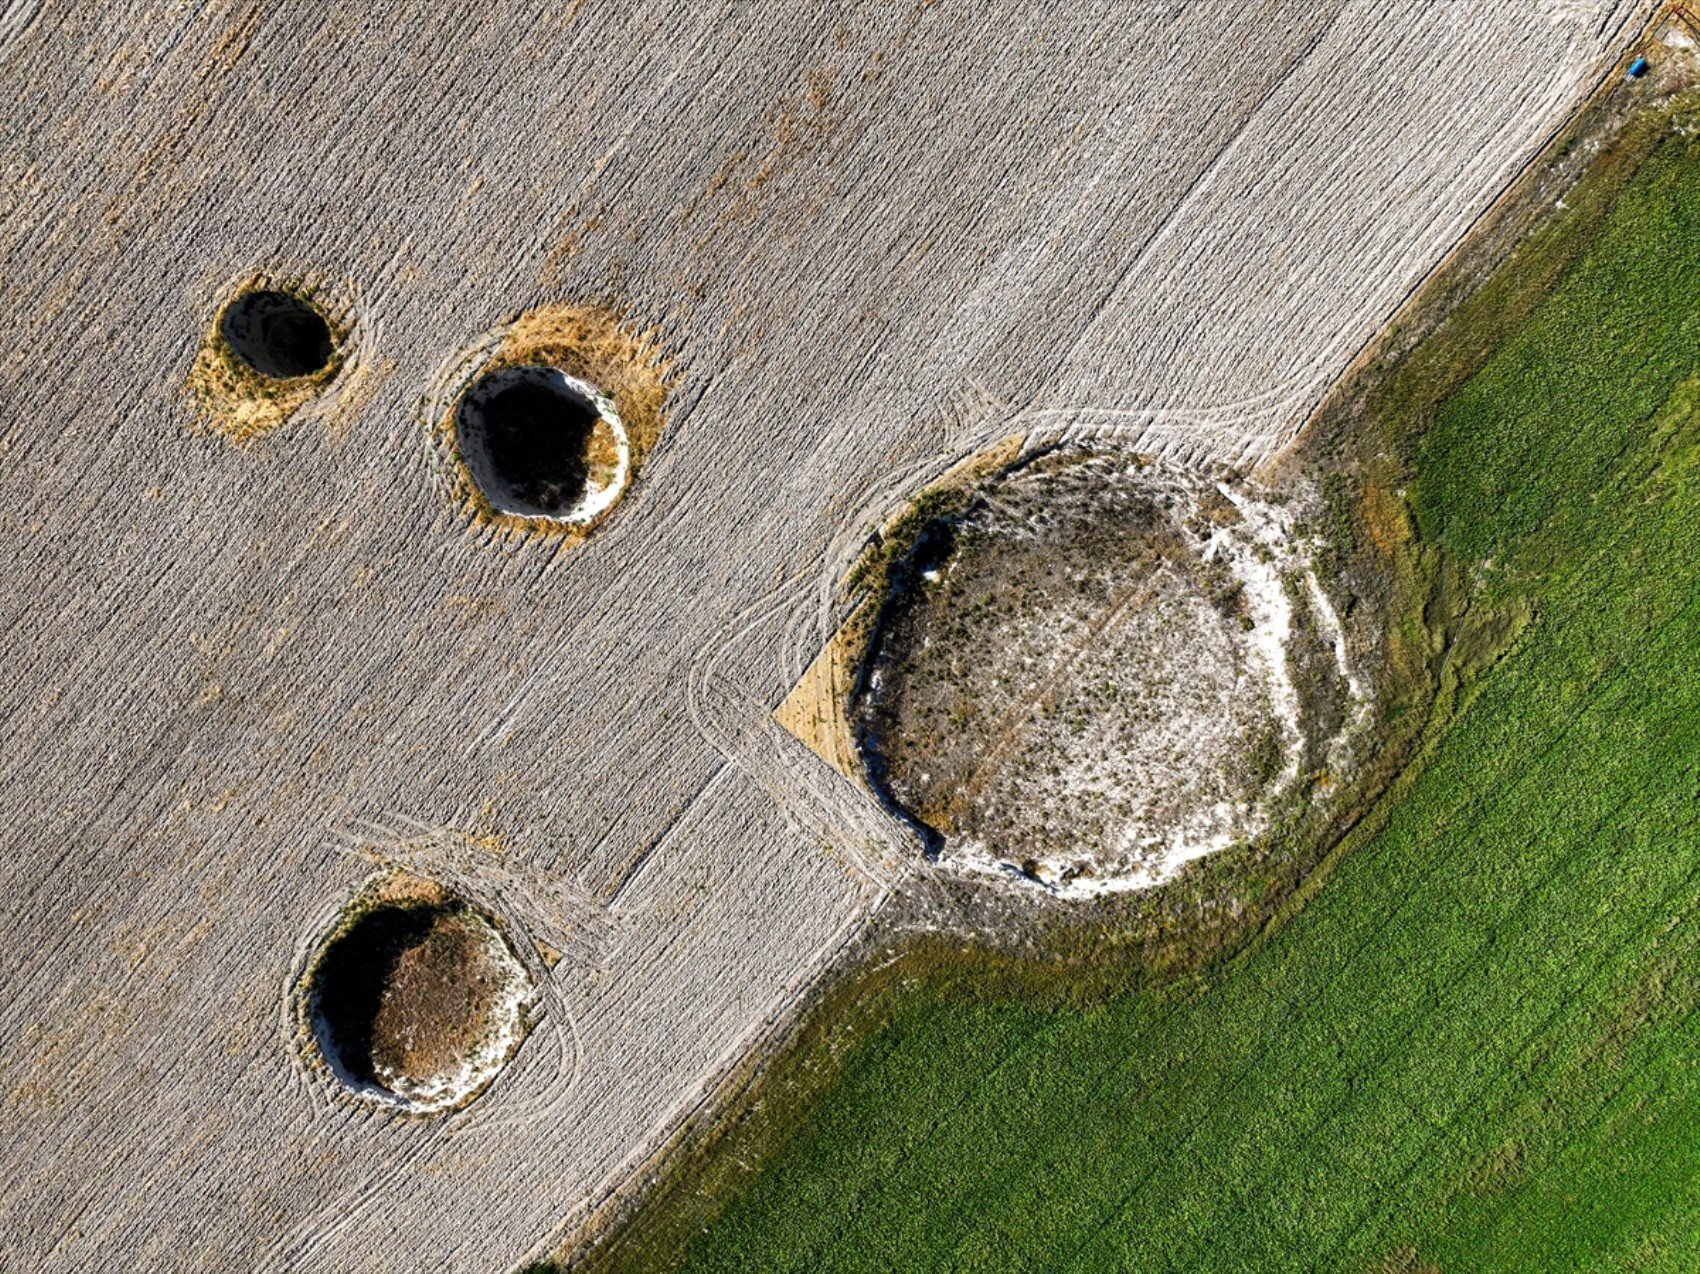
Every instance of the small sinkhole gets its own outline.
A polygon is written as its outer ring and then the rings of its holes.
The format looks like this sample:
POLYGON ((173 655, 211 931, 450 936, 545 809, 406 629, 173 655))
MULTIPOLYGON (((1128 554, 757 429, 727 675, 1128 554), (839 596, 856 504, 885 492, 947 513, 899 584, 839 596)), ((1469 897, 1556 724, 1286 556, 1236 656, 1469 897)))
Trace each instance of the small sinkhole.
POLYGON ((290 293, 273 289, 243 292, 228 304, 220 318, 220 333, 237 356, 258 374, 283 380, 319 373, 329 364, 334 352, 334 342, 328 320, 312 304, 290 293))
POLYGON ((590 471, 590 444, 601 414, 597 403, 555 368, 540 365, 501 369, 480 378, 463 395, 456 416, 457 442, 469 474, 492 505, 500 512, 535 517, 560 517, 569 513, 585 499, 590 471))
POLYGON ((490 919, 460 901, 394 902, 376 905, 342 928, 324 948, 313 972, 309 989, 321 1051, 348 1082, 417 1104, 455 1096, 492 1073, 505 1049, 492 1051, 491 1044, 511 1034, 517 1021, 516 979, 522 976, 490 919))

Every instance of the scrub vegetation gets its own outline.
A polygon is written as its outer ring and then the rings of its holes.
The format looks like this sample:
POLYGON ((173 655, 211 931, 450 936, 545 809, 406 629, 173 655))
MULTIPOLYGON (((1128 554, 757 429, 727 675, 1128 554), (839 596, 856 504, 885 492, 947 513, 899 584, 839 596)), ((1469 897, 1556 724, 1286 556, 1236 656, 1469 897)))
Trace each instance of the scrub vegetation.
MULTIPOLYGON (((1395 692, 1383 728, 1410 742, 1405 763, 1380 800, 1232 956, 1142 987, 1094 996, 1074 974, 1013 976, 1008 960, 922 948, 835 988, 775 1064, 622 1232, 580 1258, 585 1267, 727 1269, 1046 1268, 1692 1268, 1697 1257, 1695 1156, 1700 1147, 1700 677, 1700 282, 1700 115, 1689 101, 1640 118, 1604 149, 1581 184, 1413 350, 1368 369, 1316 427, 1303 463, 1321 470, 1339 571, 1382 552, 1395 692)), ((1459 272, 1430 291, 1454 305, 1459 272)))

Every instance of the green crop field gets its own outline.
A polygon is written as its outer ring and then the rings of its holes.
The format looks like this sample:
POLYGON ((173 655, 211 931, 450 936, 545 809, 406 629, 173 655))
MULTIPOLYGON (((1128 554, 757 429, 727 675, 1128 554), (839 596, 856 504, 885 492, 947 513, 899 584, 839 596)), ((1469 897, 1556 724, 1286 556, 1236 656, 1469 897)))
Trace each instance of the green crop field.
POLYGON ((795 1085, 799 1067, 831 1073, 788 1113, 784 1135, 725 1136, 676 1188, 598 1259, 617 1267, 677 1263, 694 1270, 960 1269, 1692 1269, 1700 1267, 1700 458, 1700 144, 1660 117, 1608 158, 1495 276, 1383 384, 1358 426, 1386 446, 1426 555, 1447 562, 1479 630, 1498 633, 1505 652, 1454 696, 1403 775, 1302 900, 1234 960, 1169 985, 1083 1006, 963 992, 960 977, 890 978, 840 1014, 854 1026, 817 1032, 837 1053, 788 1063, 769 1085, 795 1085))

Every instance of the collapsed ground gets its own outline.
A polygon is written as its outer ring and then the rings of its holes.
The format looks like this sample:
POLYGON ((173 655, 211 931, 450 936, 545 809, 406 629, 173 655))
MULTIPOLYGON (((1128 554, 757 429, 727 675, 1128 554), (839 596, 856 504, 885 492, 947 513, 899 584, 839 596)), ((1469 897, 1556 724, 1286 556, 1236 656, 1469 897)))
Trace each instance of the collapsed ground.
POLYGON ((939 838, 939 865, 944 871, 1029 882, 1063 898, 1084 899, 1160 884, 1197 858, 1259 837, 1281 818, 1295 824, 1332 809, 1357 769, 1353 746, 1371 711, 1366 682, 1353 667, 1371 643, 1361 607, 1352 642, 1316 572, 1296 514, 1319 501, 1243 483, 1230 474, 1194 474, 1117 448, 1061 446, 981 477, 950 494, 894 566, 857 697, 858 734, 874 781, 939 838))
POLYGON ((377 879, 358 894, 317 955, 301 989, 304 1015, 314 1052, 336 1079, 355 1092, 418 1114, 448 1110, 469 1101, 492 1080, 523 1034, 523 1012, 530 988, 526 975, 491 917, 429 882, 398 874, 377 879))
POLYGON ((1700 152, 1700 113, 1689 104, 1636 121, 1502 268, 1396 368, 1376 368, 1313 441, 1311 460, 1338 478, 1346 552, 1388 551, 1394 668, 1436 670, 1425 726, 1407 700, 1387 724, 1418 736, 1416 758, 1372 812, 1239 957, 1197 976, 1079 1007, 1024 992, 984 960, 896 962, 830 1003, 676 1190, 600 1257, 612 1268, 1166 1267, 1295 1264, 1373 1268, 1688 1268, 1696 1257, 1693 1164, 1700 1149, 1700 823, 1700 688, 1690 671, 1700 632, 1700 152))

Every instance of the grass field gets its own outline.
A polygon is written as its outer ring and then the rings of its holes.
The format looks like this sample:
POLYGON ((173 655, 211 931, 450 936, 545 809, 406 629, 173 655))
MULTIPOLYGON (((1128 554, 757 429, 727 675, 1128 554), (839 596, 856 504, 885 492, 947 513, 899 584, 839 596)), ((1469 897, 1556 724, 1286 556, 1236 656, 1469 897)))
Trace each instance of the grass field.
POLYGON ((1477 628, 1511 640, 1502 658, 1464 687, 1412 766, 1301 905, 1232 962, 1170 987, 1073 1008, 967 993, 949 976, 890 979, 818 1033, 816 1052, 770 1082, 803 1093, 782 1137, 725 1137, 683 1190, 604 1254, 614 1267, 680 1262, 693 1270, 1030 1268, 1691 1269, 1700 1263, 1700 578, 1700 147, 1681 129, 1658 127, 1608 159, 1475 298, 1385 381, 1357 428, 1386 444, 1422 543, 1449 562, 1477 628))

